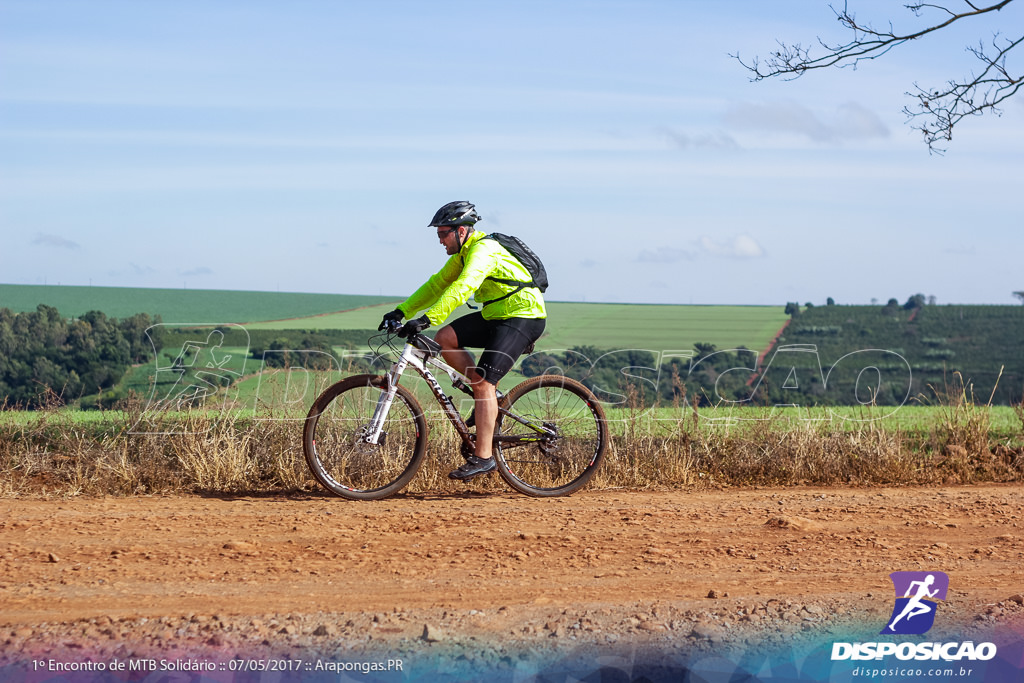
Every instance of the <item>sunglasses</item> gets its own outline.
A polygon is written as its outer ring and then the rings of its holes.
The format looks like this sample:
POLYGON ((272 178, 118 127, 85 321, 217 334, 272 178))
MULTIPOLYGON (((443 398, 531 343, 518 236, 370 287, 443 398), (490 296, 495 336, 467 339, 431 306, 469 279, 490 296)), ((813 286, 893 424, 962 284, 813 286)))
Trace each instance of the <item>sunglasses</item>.
POLYGON ((459 226, 455 226, 447 229, 448 230, 438 230, 437 235, 439 239, 443 239, 453 232, 458 230, 459 226))

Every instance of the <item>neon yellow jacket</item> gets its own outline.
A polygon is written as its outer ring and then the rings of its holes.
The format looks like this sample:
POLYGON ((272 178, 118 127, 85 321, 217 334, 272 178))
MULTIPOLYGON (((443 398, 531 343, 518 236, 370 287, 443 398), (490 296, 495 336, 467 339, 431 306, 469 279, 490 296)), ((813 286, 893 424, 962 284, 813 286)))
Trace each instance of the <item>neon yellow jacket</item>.
MULTIPOLYGON (((439 325, 457 308, 468 300, 471 295, 481 304, 503 296, 514 290, 515 286, 501 284, 485 278, 489 276, 530 282, 531 276, 524 266, 494 239, 482 240, 486 233, 476 230, 468 235, 459 253, 451 256, 440 271, 433 275, 404 302, 397 307, 407 319, 413 318, 420 310, 427 309, 426 314, 432 325, 439 325)), ((547 318, 542 294, 537 288, 527 287, 512 295, 482 308, 483 319, 534 318, 547 318)))

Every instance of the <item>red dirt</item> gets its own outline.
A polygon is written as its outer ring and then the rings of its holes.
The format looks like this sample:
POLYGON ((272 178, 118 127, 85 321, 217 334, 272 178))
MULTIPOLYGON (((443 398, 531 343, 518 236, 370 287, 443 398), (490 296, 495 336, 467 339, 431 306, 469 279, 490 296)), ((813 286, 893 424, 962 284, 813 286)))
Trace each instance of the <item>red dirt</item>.
POLYGON ((585 491, 568 498, 540 500, 510 494, 414 495, 361 504, 323 496, 211 498, 171 497, 0 501, 0 639, 8 651, 87 644, 113 652, 127 640, 135 647, 208 646, 242 643, 252 647, 279 648, 351 643, 370 633, 377 642, 396 644, 493 636, 524 644, 566 641, 609 643, 658 638, 695 643, 725 638, 778 636, 857 622, 880 628, 894 601, 888 573, 899 570, 940 570, 950 575, 950 596, 941 607, 945 623, 1021 626, 1024 558, 1024 493, 1016 484, 932 488, 822 489, 740 489, 721 491, 585 491))

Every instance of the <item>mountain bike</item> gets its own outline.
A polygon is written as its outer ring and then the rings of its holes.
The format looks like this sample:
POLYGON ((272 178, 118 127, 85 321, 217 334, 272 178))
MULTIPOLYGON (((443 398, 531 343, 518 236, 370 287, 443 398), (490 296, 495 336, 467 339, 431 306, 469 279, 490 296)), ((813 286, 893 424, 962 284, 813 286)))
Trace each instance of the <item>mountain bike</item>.
MULTIPOLYGON (((429 427, 417 398, 399 381, 410 366, 426 381, 428 388, 461 439, 460 451, 465 458, 474 453, 475 435, 429 369, 434 367, 449 377, 454 388, 472 396, 469 379, 440 359, 440 345, 427 335, 412 334, 389 371, 383 375, 364 374, 348 377, 327 388, 313 403, 304 422, 303 444, 305 459, 316 480, 329 491, 344 498, 359 500, 381 499, 397 493, 413 479, 425 459, 429 427)), ((546 497, 569 495, 591 480, 604 457, 609 438, 604 410, 593 392, 578 381, 560 375, 546 374, 527 379, 505 394, 498 392, 498 411, 493 446, 497 472, 514 489, 529 496, 546 497)), ((400 324, 392 323, 374 340, 398 353, 396 339, 400 324)))

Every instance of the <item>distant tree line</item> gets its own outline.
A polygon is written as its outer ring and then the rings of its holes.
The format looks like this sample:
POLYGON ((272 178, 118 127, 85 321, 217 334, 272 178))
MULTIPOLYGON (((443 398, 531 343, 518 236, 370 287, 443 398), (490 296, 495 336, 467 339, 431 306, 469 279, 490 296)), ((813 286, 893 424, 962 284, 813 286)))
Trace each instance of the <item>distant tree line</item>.
MULTIPOLYGON (((900 310, 913 310, 922 308, 926 305, 936 305, 937 301, 934 295, 926 297, 923 293, 918 293, 908 297, 907 301, 901 307, 897 298, 890 298, 882 310, 883 313, 891 313, 900 310)), ((801 313, 801 306, 796 302, 788 302, 785 307, 784 312, 788 315, 795 318, 801 313)), ((837 302, 831 297, 827 297, 826 306, 835 306, 837 302)), ((813 309, 815 305, 811 302, 807 302, 803 305, 805 309, 813 309)), ((1023 302, 1024 300, 1024 292, 1015 293, 1016 295, 1020 294, 1023 302)))
POLYGON ((252 357, 258 360, 262 359, 268 367, 285 369, 302 367, 311 370, 331 370, 334 364, 334 351, 330 341, 325 335, 309 333, 297 338, 286 336, 274 338, 265 349, 254 345, 251 350, 252 357))
POLYGON ((114 387, 132 364, 148 362, 162 345, 158 333, 151 342, 146 331, 161 320, 142 313, 120 320, 108 317, 100 311, 91 311, 75 319, 63 318, 56 308, 41 304, 32 312, 13 313, 10 309, 0 307, 0 401, 6 400, 7 405, 34 408, 55 402, 67 402, 114 387))
POLYGON ((696 343, 692 353, 660 360, 653 352, 644 350, 604 350, 591 346, 578 346, 559 353, 535 353, 523 360, 520 371, 527 377, 548 373, 561 374, 580 381, 594 391, 601 400, 620 406, 685 403, 706 406, 719 402, 723 396, 731 400, 741 400, 749 394, 748 384, 756 367, 757 353, 744 347, 720 351, 711 343, 696 343))

